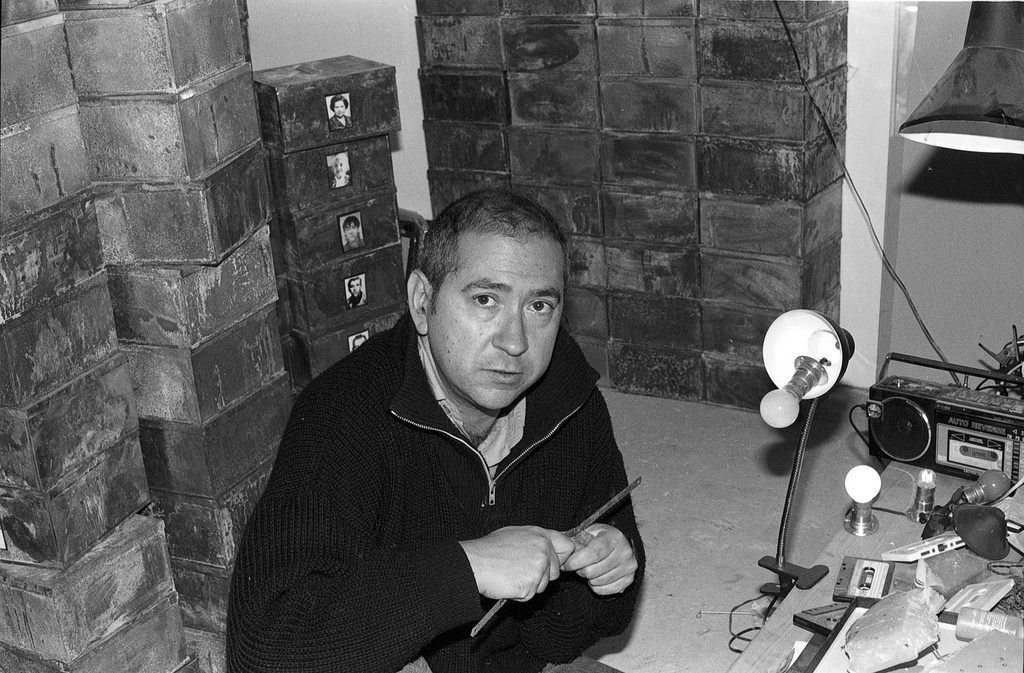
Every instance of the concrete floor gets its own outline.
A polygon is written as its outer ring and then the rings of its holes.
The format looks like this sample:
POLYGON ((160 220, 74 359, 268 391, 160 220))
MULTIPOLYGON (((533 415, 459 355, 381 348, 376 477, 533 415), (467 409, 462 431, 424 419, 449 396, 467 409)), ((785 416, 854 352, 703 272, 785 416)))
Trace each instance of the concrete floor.
MULTIPOLYGON (((765 425, 756 412, 605 391, 629 477, 643 476, 643 482, 632 495, 648 557, 646 582, 638 614, 628 633, 599 643, 586 654, 627 673, 724 672, 738 655, 730 651, 728 615, 697 615, 701 611, 722 611, 759 596, 758 587, 775 576, 756 565, 761 556, 775 554, 779 524, 793 458, 809 402, 804 402, 802 415, 790 429, 776 430, 765 425)), ((852 405, 866 401, 868 391, 839 387, 819 403, 800 479, 800 486, 791 519, 785 560, 809 567, 825 543, 842 527, 842 516, 849 503, 844 486, 846 472, 862 462, 878 466, 850 426, 847 415, 852 405)), ((733 619, 737 630, 757 625, 759 620, 744 615, 733 619)), ((861 412, 853 414, 861 429, 867 424, 861 412)))

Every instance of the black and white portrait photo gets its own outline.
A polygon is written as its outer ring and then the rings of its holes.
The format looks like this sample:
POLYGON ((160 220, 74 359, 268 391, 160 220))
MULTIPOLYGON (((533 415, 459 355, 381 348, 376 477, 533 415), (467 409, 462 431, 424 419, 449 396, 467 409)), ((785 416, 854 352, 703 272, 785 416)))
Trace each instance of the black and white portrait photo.
POLYGON ((351 117, 349 93, 345 92, 331 95, 325 97, 325 101, 328 113, 328 127, 330 131, 341 130, 347 128, 351 125, 351 117))
POLYGON ((364 241, 361 218, 360 212, 356 211, 338 216, 338 222, 343 251, 347 252, 364 247, 364 241))
POLYGON ((331 183, 331 188, 339 188, 348 186, 351 182, 351 177, 348 153, 343 151, 332 155, 327 155, 327 164, 330 171, 331 183))
POLYGON ((347 308, 352 309, 366 304, 367 300, 365 284, 365 274, 358 274, 360 275, 350 277, 345 280, 346 304, 347 308))
POLYGON ((349 352, 352 352, 366 341, 369 337, 369 330, 365 330, 349 336, 348 339, 349 352))

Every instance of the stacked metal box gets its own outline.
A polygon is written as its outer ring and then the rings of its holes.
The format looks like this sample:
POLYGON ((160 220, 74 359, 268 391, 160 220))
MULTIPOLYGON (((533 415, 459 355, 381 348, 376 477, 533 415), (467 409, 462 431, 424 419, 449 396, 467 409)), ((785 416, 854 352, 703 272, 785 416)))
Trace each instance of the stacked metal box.
POLYGON ((780 3, 793 43, 771 3, 715 1, 701 3, 699 66, 701 77, 701 140, 700 144, 702 321, 708 395, 718 401, 757 408, 760 394, 772 386, 752 387, 749 382, 763 376, 760 351, 766 327, 783 311, 801 307, 817 310, 838 319, 843 164, 841 158, 846 126, 846 2, 811 2, 780 3), (834 148, 815 104, 827 120, 839 149, 834 148), (794 65, 794 48, 801 62, 802 72, 794 65))
POLYGON ((118 344, 82 130, 82 119, 69 61, 65 18, 53 0, 12 1, 3 3, 2 30, 3 81, 0 85, 0 427, 0 605, 0 669, 86 673, 115 670, 176 671, 188 666, 177 598, 169 566, 163 522, 137 514, 149 501, 128 363, 118 344))
POLYGON ((269 236, 269 189, 249 64, 236 0, 153 0, 145 3, 68 0, 67 32, 108 275, 114 322, 134 390, 145 470, 156 510, 165 522, 170 562, 180 600, 186 640, 199 670, 210 673, 224 669, 223 644, 228 583, 239 536, 269 474, 291 400, 277 329, 274 271, 269 236))
MULTIPOLYGON (((485 185, 507 185, 532 194, 571 229, 571 286, 565 311, 568 324, 606 384, 630 392, 754 407, 770 385, 760 362, 760 341, 769 322, 782 311, 803 306, 838 315, 840 167, 799 75, 786 32, 771 3, 747 0, 666 0, 639 3, 623 0, 418 0, 421 78, 432 205, 435 212, 465 192, 485 185)), ((841 146, 845 122, 845 2, 782 2, 810 90, 823 106, 841 146)))
POLYGON ((404 267, 388 133, 400 129, 394 67, 353 56, 340 57, 258 71, 255 78, 263 139, 267 147, 275 212, 271 230, 279 295, 288 303, 278 316, 286 360, 296 390, 375 333, 390 327, 405 309, 404 267))

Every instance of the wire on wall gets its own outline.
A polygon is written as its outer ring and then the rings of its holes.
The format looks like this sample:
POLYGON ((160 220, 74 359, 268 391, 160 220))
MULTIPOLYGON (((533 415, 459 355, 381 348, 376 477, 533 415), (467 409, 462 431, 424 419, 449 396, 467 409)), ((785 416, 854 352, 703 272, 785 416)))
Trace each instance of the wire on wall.
MULTIPOLYGON (((886 271, 900 289, 915 319, 926 339, 943 363, 948 365, 949 361, 935 340, 920 314, 906 286, 890 261, 878 236, 867 208, 853 179, 845 163, 828 119, 811 92, 807 83, 804 71, 794 39, 777 0, 772 0, 774 8, 783 27, 795 61, 800 82, 816 113, 822 120, 827 137, 836 154, 836 160, 841 168, 859 207, 865 218, 868 230, 886 271)), ((958 387, 962 384, 954 371, 949 373, 958 387)))

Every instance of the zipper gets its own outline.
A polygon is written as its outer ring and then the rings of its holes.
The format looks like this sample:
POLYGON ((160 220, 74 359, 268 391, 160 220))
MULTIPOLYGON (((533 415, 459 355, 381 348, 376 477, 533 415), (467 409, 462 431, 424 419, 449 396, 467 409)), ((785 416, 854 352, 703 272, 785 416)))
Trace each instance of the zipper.
POLYGON ((451 433, 443 429, 418 423, 402 416, 392 409, 390 411, 396 418, 415 427, 440 434, 446 436, 470 450, 478 459, 479 463, 482 465, 485 476, 488 482, 488 492, 487 505, 494 505, 495 500, 496 482, 497 477, 492 478, 491 474, 485 459, 479 452, 462 437, 451 433))
MULTIPOLYGON (((549 439, 560 427, 582 407, 586 400, 584 400, 567 414, 557 423, 552 428, 549 432, 532 444, 519 455, 494 477, 493 482, 495 487, 498 480, 538 446, 549 439)), ((494 505, 493 485, 489 502, 490 505, 494 505)))
POLYGON ((496 502, 496 489, 498 480, 538 446, 549 439, 564 423, 581 409, 586 400, 584 400, 567 414, 542 437, 530 445, 502 470, 492 477, 486 461, 481 454, 464 439, 445 430, 415 422, 400 415, 391 408, 390 412, 397 418, 415 427, 439 433, 452 439, 471 450, 478 458, 488 482, 488 492, 486 506, 494 506, 496 502))

